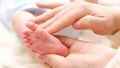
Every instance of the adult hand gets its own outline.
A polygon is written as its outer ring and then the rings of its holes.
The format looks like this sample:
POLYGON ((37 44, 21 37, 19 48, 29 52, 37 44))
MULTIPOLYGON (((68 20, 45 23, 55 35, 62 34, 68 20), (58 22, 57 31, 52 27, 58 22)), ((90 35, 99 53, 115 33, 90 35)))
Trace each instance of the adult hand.
POLYGON ((47 54, 39 57, 39 54, 34 54, 33 56, 37 58, 37 60, 41 61, 42 60, 44 61, 46 65, 50 68, 104 68, 105 66, 112 58, 116 53, 116 51, 115 50, 104 45, 102 45, 94 43, 82 41, 71 38, 70 37, 58 36, 57 38, 65 45, 67 46, 69 50, 69 54, 66 57, 54 54, 47 54))
POLYGON ((44 14, 40 16, 36 17, 36 19, 34 19, 34 22, 43 22, 45 23, 41 26, 50 33, 52 34, 68 26, 73 25, 74 28, 77 29, 81 30, 86 29, 90 29, 94 31, 95 33, 100 34, 110 34, 120 29, 119 18, 117 18, 119 14, 120 10, 117 8, 115 8, 111 6, 102 5, 88 2, 84 1, 74 1, 76 2, 71 2, 63 5, 62 3, 58 4, 59 6, 62 5, 65 7, 61 8, 63 7, 58 7, 52 10, 51 11, 44 14))

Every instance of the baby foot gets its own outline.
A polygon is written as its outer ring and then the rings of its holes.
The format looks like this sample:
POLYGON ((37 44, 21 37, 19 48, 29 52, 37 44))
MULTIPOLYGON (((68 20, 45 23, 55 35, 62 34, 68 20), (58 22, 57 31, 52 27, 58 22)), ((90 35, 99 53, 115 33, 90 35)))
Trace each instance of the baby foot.
POLYGON ((25 43, 29 48, 38 53, 43 54, 57 54, 65 56, 67 55, 68 51, 67 47, 60 42, 57 38, 51 35, 47 32, 42 29, 43 28, 37 27, 39 26, 33 23, 28 23, 27 26, 30 30, 31 31, 25 31, 23 34, 24 39, 25 43))

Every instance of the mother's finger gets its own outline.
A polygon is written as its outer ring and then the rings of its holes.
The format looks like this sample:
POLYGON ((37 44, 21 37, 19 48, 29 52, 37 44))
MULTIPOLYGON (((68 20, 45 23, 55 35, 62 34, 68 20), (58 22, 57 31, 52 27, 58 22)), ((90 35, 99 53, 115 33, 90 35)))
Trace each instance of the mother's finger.
POLYGON ((36 2, 38 3, 36 3, 39 8, 42 8, 53 9, 55 8, 63 5, 67 3, 60 2, 48 3, 36 2))
POLYGON ((55 22, 63 16, 61 15, 65 15, 71 8, 70 7, 64 8, 64 9, 63 11, 61 7, 64 7, 62 6, 57 8, 61 10, 55 15, 48 20, 40 26, 45 29, 50 26, 55 22))
POLYGON ((88 13, 89 12, 85 12, 87 11, 83 9, 79 10, 77 10, 72 8, 72 10, 70 9, 63 15, 59 15, 59 17, 55 20, 57 21, 52 21, 55 23, 53 23, 49 26, 46 28, 44 29, 47 31, 52 34, 53 34, 64 28, 69 26, 73 24, 74 22, 75 21, 88 13), (70 11, 70 12, 69 13, 69 11, 70 11))
MULTIPOLYGON (((65 36, 57 35, 56 37, 65 45, 69 48, 73 46, 77 46, 76 45, 80 47, 83 47, 84 44, 92 44, 89 42, 80 40, 73 38, 65 36)), ((80 50, 80 49, 79 48, 79 50, 80 50)))
MULTIPOLYGON (((98 0, 84 0, 86 1, 94 3, 98 3, 98 0)), ((79 1, 83 1, 81 0, 69 0, 72 2, 79 1)))
POLYGON ((84 0, 86 1, 94 3, 98 3, 98 0, 84 0))
POLYGON ((55 35, 55 37, 57 37, 63 44, 69 48, 78 40, 70 37, 65 36, 55 35))
POLYGON ((56 8, 54 9, 49 11, 41 15, 34 18, 33 20, 35 23, 39 23, 44 22, 53 17, 55 16, 53 15, 55 15, 62 9, 58 8, 56 8))

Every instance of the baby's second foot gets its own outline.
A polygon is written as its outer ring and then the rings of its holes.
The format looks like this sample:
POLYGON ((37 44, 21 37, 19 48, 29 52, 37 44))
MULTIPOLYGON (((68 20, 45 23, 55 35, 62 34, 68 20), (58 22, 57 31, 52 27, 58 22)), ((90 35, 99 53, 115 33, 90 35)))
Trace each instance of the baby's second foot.
POLYGON ((63 56, 67 55, 68 51, 67 47, 60 42, 57 38, 51 35, 47 32, 45 31, 41 28, 36 25, 37 24, 32 23, 28 23, 27 26, 30 30, 31 31, 26 31, 23 33, 26 45, 31 49, 36 52, 40 53, 41 54, 56 54, 63 55, 63 56))

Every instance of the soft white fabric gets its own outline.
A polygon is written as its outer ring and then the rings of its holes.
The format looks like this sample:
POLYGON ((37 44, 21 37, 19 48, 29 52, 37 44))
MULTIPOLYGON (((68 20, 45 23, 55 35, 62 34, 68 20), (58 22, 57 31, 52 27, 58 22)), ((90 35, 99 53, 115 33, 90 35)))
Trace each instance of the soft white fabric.
POLYGON ((22 45, 20 41, 19 41, 14 33, 9 31, 3 24, 3 23, 0 22, 0 68, 44 68, 41 64, 36 61, 30 56, 29 52, 25 46, 23 46, 23 43, 22 45))

